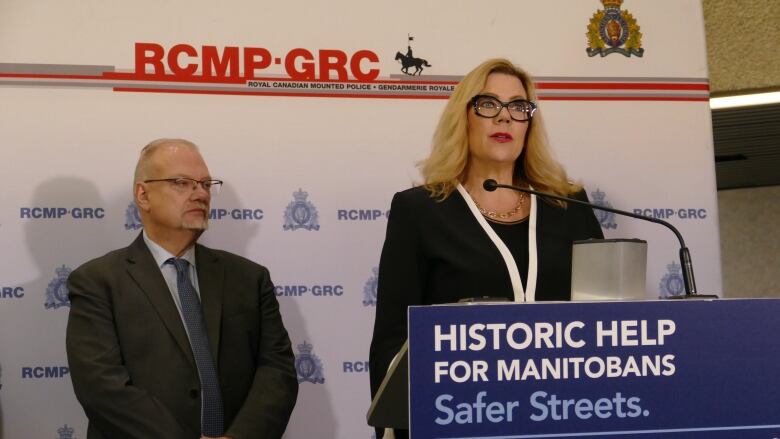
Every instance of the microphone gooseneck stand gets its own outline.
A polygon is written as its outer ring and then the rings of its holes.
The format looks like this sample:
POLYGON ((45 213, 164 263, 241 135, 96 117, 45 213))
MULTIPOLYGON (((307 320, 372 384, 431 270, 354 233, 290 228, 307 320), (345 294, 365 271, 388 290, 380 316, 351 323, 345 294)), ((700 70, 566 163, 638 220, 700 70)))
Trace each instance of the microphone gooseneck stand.
POLYGON ((680 244, 679 257, 682 269, 685 291, 685 296, 672 296, 671 299, 706 299, 719 298, 715 295, 702 295, 697 293, 691 256, 689 251, 680 232, 673 225, 666 221, 659 219, 613 208, 594 204, 575 199, 542 192, 513 185, 501 184, 492 179, 486 179, 483 184, 483 188, 487 191, 491 192, 499 188, 503 188, 510 189, 543 197, 581 205, 655 223, 660 224, 670 229, 676 236, 680 244))

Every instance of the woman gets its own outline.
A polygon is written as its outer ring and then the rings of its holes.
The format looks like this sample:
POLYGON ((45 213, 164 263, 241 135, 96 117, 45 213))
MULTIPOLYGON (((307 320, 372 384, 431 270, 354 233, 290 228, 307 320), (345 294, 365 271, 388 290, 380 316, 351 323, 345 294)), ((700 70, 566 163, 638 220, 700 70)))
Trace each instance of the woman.
MULTIPOLYGON (((483 189, 483 181, 489 179, 583 200, 587 198, 581 186, 569 182, 564 169, 550 156, 541 116, 537 110, 535 88, 529 76, 506 59, 492 59, 483 63, 466 76, 449 99, 434 135, 432 153, 422 164, 424 185, 395 194, 379 268, 378 298, 374 331, 370 352, 371 390, 375 394, 393 357, 407 339, 407 306, 457 302, 461 299, 481 296, 502 297, 515 301, 570 300, 572 241, 604 237, 592 209, 539 198, 507 189, 488 192, 483 189)), ((395 437, 405 436, 401 431, 395 437)))

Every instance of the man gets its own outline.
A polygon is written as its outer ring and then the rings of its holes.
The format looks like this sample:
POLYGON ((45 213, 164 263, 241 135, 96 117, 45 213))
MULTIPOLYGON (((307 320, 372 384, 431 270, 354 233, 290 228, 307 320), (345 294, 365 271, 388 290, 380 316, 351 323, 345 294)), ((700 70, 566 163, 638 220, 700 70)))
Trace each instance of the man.
POLYGON ((237 255, 204 247, 195 242, 208 225, 210 199, 223 182, 213 179, 195 144, 181 139, 162 139, 151 142, 141 152, 134 177, 134 197, 145 229, 130 246, 90 261, 73 272, 68 281, 71 306, 67 330, 67 351, 74 390, 89 419, 87 439, 185 439, 213 437, 240 439, 281 438, 296 400, 298 387, 290 341, 283 324, 267 269, 237 255))

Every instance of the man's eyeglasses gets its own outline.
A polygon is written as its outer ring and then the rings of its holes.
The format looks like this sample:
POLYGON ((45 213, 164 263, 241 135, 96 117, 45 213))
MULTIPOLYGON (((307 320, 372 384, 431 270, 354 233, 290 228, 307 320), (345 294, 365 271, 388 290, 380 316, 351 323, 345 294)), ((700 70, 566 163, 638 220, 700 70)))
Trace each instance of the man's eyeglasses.
POLYGON ((503 108, 507 108, 509 115, 513 120, 521 122, 529 121, 532 117, 537 108, 537 104, 529 100, 519 99, 508 102, 502 102, 494 97, 486 95, 476 95, 471 99, 470 103, 473 107, 477 115, 486 118, 493 118, 499 115, 503 108))
POLYGON ((183 193, 188 192, 194 192, 199 185, 206 191, 213 195, 217 195, 221 188, 223 181, 219 180, 208 179, 199 181, 194 179, 183 177, 176 177, 178 178, 154 179, 144 180, 144 183, 159 182, 169 182, 174 188, 176 190, 183 193))

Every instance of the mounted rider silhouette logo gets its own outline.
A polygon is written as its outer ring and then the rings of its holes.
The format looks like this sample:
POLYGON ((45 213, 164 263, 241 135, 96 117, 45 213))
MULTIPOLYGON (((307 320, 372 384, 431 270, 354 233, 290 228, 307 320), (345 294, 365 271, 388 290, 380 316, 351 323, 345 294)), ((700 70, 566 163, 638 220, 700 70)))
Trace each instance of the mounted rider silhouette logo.
POLYGON ((409 41, 406 54, 404 54, 399 51, 396 53, 395 60, 398 61, 400 60, 402 65, 401 72, 407 75, 413 76, 421 74, 425 67, 433 67, 424 59, 414 57, 410 42, 414 40, 413 36, 408 35, 408 41, 409 41), (409 72, 410 66, 415 68, 414 72, 409 72))

